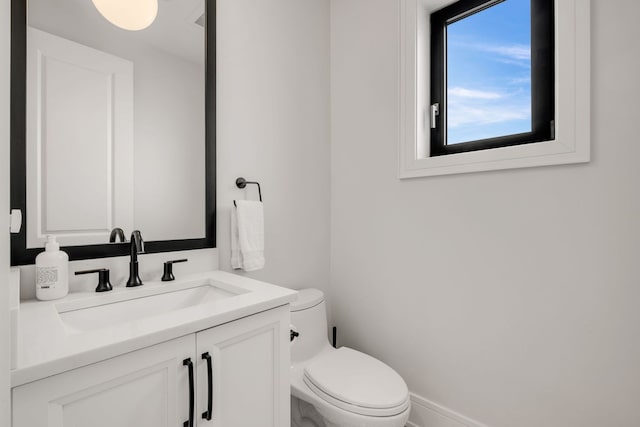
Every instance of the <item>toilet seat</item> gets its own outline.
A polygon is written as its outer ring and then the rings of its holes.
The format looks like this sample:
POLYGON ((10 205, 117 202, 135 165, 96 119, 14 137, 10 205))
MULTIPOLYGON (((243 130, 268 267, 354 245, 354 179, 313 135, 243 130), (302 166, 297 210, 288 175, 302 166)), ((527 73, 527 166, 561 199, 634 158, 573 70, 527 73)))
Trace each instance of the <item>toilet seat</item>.
POLYGON ((408 390, 403 380, 395 371, 379 360, 360 352, 342 346, 337 350, 325 353, 313 359, 304 369, 303 381, 315 394, 324 400, 344 410, 361 415, 381 417, 398 415, 410 406, 408 390))

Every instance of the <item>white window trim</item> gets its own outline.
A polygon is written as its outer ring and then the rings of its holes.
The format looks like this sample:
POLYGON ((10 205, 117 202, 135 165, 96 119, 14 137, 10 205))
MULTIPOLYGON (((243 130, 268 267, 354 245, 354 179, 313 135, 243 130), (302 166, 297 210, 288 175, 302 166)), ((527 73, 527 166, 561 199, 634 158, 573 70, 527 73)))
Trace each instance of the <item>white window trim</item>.
POLYGON ((399 179, 494 170, 590 162, 590 0, 555 0, 556 65, 556 107, 555 140, 551 141, 439 156, 429 157, 429 79, 430 43, 429 16, 435 9, 427 5, 428 0, 400 0, 400 28, 399 153, 399 179))

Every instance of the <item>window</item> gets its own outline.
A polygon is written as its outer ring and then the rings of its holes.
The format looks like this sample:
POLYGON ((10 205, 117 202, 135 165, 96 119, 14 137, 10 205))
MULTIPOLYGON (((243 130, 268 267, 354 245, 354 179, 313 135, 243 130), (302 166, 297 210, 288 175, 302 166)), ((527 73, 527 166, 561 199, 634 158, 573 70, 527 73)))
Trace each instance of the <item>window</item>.
MULTIPOLYGON (((590 72, 591 68, 591 2, 582 0, 531 0, 531 35, 531 132, 523 132, 532 138, 493 149, 472 149, 474 144, 491 143, 496 138, 518 135, 521 129, 497 136, 497 131, 488 136, 475 132, 475 140, 441 141, 440 145, 452 154, 433 153, 430 119, 430 105, 437 101, 446 101, 443 96, 439 100, 432 92, 431 14, 443 12, 442 4, 453 5, 455 0, 399 0, 399 43, 398 156, 398 177, 402 179, 497 170, 590 162, 591 96, 590 72), (545 79, 536 75, 537 59, 540 53, 536 46, 537 38, 553 36, 551 43, 554 52, 547 83, 551 101, 548 107, 535 100, 542 92, 535 81, 545 79), (540 128, 549 135, 548 140, 532 143, 536 127, 538 109, 549 114, 548 120, 554 120, 553 131, 550 123, 540 128), (553 25, 541 34, 535 30, 540 10, 548 6, 547 12, 553 15, 553 25)), ((503 95, 513 93, 504 89, 505 85, 494 88, 464 87, 462 81, 454 82, 459 88, 481 92, 466 92, 459 89, 453 92, 460 99, 477 101, 478 117, 496 119, 502 117, 489 107, 508 98, 503 95)), ((454 13, 444 21, 463 23, 472 17, 481 18, 484 13, 500 11, 492 7, 507 6, 512 0, 498 3, 485 1, 477 2, 477 7, 454 13)), ((436 124, 445 124, 447 106, 442 102, 436 124)), ((493 58, 507 60, 510 50, 493 52, 493 58)), ((464 70, 468 76, 480 78, 478 70, 472 68, 464 70)), ((487 50, 477 50, 490 59, 487 50)), ((504 35, 515 35, 514 31, 505 31, 504 35)), ((472 40, 477 42, 484 33, 472 40)), ((446 52, 443 45, 441 59, 446 52)), ((444 66, 444 58, 439 62, 444 66)))
POLYGON ((431 14, 431 130, 429 156, 437 156, 554 140, 555 125, 554 0, 461 0, 431 14))

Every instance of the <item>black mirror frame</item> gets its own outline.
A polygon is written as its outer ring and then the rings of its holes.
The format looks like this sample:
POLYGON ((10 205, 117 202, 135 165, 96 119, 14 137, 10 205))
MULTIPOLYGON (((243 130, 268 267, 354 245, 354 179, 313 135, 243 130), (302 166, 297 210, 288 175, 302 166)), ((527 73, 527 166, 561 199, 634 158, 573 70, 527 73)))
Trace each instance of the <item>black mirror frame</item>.
MULTIPOLYGON (((11 234, 11 266, 34 264, 36 255, 44 248, 26 248, 26 218, 29 213, 26 210, 26 42, 27 16, 27 0, 11 0, 11 86, 10 103, 11 107, 10 128, 10 197, 11 209, 20 209, 23 214, 23 225, 19 233, 11 234)), ((216 247, 216 5, 215 0, 205 1, 206 24, 205 29, 205 53, 206 57, 205 104, 205 158, 206 201, 205 206, 205 237, 198 239, 155 241, 145 242, 145 253, 154 253, 210 248, 216 247)), ((104 244, 62 247, 71 260, 78 260, 129 255, 129 243, 104 244)))

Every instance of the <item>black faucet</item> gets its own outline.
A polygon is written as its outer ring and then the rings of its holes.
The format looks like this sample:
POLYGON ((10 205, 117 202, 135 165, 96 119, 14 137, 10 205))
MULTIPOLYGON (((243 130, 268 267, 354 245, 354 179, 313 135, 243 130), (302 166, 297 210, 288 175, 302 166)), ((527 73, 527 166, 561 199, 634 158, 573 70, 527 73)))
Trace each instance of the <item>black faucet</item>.
POLYGON ((112 230, 110 234, 109 241, 111 243, 113 243, 119 240, 124 243, 126 241, 124 232, 121 228, 117 227, 112 230))
POLYGON ((126 285, 128 287, 134 287, 143 285, 138 272, 138 264, 137 257, 138 253, 144 253, 144 242, 142 238, 141 234, 139 230, 132 231, 130 242, 130 273, 129 278, 126 285))

